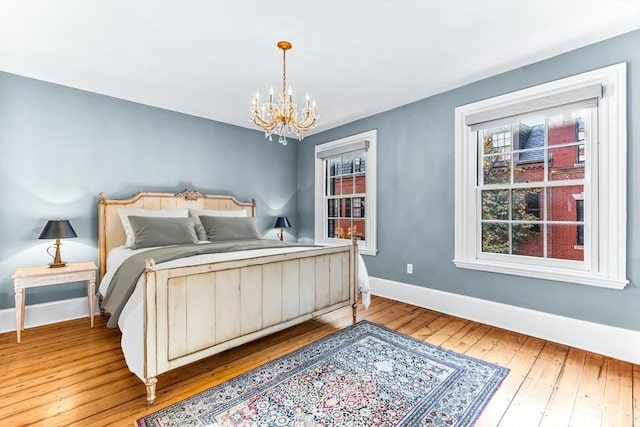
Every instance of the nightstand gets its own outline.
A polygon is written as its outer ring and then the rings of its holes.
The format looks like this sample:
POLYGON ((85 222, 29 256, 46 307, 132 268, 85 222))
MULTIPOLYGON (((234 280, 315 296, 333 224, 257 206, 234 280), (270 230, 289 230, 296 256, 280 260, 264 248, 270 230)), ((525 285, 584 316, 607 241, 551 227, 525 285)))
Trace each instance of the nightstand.
POLYGON ((94 319, 93 315, 96 274, 96 265, 92 262, 82 263, 69 264, 64 267, 52 268, 45 266, 25 268, 18 268, 13 276, 14 282, 15 299, 17 327, 17 342, 21 343, 21 332, 24 328, 25 306, 25 290, 32 287, 47 286, 73 282, 87 281, 90 324, 94 327, 94 319))

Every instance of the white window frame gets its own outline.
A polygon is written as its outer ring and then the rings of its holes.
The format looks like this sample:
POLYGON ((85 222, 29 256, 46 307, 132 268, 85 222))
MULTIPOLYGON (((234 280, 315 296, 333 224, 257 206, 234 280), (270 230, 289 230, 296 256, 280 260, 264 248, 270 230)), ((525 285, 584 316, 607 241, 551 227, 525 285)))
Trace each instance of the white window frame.
POLYGON ((360 254, 376 256, 377 252, 377 224, 376 220, 377 206, 376 200, 377 190, 376 166, 377 162, 377 129, 369 131, 321 144, 315 146, 315 243, 325 245, 336 245, 345 243, 345 239, 333 239, 327 237, 327 204, 325 200, 324 190, 325 162, 319 157, 323 151, 331 150, 337 155, 349 152, 349 146, 361 142, 368 141, 369 145, 366 151, 366 190, 365 233, 366 239, 358 242, 358 249, 360 254), (340 148, 345 148, 344 152, 340 152, 340 148))
POLYGON ((626 275, 627 167, 626 70, 626 62, 458 107, 455 111, 455 256, 453 261, 457 267, 617 289, 623 289, 628 282, 626 275), (604 90, 596 108, 597 126, 593 129, 598 135, 593 135, 591 181, 594 197, 585 214, 585 219, 589 218, 589 224, 585 221, 585 241, 591 243, 592 253, 582 262, 554 264, 517 256, 488 257, 480 255, 479 228, 481 211, 476 193, 477 183, 478 154, 477 133, 464 123, 468 116, 499 108, 508 111, 509 107, 540 98, 552 96, 597 83, 601 84, 604 90))

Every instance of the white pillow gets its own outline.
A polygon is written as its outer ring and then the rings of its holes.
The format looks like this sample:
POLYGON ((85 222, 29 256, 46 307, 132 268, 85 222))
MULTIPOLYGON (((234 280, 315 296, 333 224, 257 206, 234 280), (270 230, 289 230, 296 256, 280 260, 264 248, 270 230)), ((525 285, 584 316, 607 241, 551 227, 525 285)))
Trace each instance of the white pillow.
POLYGON ((200 209, 188 208, 188 216, 196 218, 195 227, 197 236, 200 241, 207 241, 207 235, 205 230, 198 216, 207 216, 230 217, 247 217, 247 213, 245 209, 237 210, 218 210, 200 209))
POLYGON ((135 245, 135 236, 132 227, 128 218, 130 216, 157 217, 166 217, 170 218, 183 217, 188 217, 189 215, 188 209, 159 210, 132 208, 118 208, 118 212, 121 220, 126 237, 126 242, 124 246, 128 248, 133 248, 135 245))

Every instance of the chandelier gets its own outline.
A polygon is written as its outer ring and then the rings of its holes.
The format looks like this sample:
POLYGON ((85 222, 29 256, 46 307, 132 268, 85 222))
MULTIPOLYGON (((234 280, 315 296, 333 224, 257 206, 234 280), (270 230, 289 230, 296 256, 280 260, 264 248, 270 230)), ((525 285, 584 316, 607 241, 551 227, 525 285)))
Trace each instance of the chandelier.
POLYGON ((270 87, 268 103, 260 104, 260 92, 256 92, 250 111, 250 121, 265 131, 265 137, 271 141, 273 132, 279 136, 278 142, 286 146, 287 142, 286 135, 293 135, 299 140, 303 139, 304 133, 315 127, 318 123, 319 117, 316 111, 316 105, 315 98, 312 102, 307 92, 305 100, 305 107, 299 112, 298 105, 293 102, 291 86, 286 92, 286 51, 292 48, 292 44, 287 41, 279 41, 276 46, 283 51, 283 72, 282 91, 279 95, 278 101, 274 102, 274 88, 270 87))

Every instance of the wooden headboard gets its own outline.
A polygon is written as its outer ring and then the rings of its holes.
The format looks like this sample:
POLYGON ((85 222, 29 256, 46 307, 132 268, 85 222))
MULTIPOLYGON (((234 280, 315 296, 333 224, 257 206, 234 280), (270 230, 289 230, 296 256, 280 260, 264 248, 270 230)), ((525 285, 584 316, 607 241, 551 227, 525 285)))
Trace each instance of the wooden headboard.
POLYGON ((99 194, 98 244, 99 256, 99 275, 100 279, 104 276, 106 269, 106 261, 107 255, 112 248, 123 245, 127 241, 118 212, 118 208, 136 208, 158 210, 164 210, 186 208, 220 210, 245 210, 248 216, 254 217, 256 213, 255 199, 247 203, 240 202, 232 196, 226 195, 205 195, 194 189, 185 189, 183 192, 174 193, 141 192, 128 199, 106 199, 104 193, 99 194))

